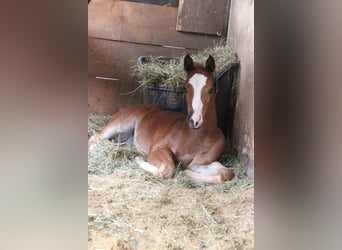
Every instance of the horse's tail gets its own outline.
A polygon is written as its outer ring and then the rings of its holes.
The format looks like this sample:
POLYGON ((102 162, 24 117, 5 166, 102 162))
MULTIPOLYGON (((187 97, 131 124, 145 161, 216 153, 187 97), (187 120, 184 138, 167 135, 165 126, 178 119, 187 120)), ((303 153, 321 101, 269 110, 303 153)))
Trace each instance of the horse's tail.
POLYGON ((134 133, 135 128, 141 119, 149 113, 161 109, 155 105, 141 105, 139 106, 134 106, 121 110, 113 115, 111 119, 108 123, 98 135, 93 135, 88 141, 88 148, 90 148, 94 143, 100 139, 108 139, 118 137, 125 139, 132 137, 134 133))

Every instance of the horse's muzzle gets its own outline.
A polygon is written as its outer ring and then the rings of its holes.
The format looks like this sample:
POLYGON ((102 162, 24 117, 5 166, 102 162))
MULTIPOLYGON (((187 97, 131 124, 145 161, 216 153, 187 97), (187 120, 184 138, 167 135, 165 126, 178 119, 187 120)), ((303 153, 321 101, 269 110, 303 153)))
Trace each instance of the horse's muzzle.
POLYGON ((201 127, 202 123, 202 116, 201 118, 200 114, 198 118, 197 116, 195 120, 193 116, 195 114, 192 112, 191 111, 187 118, 188 123, 189 127, 193 129, 197 129, 201 127))

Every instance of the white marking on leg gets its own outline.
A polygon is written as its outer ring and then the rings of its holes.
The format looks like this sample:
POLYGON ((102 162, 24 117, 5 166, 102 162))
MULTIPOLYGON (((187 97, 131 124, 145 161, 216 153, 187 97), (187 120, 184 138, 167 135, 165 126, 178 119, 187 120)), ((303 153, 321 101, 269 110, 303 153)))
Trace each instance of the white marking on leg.
POLYGON ((192 107, 194 111, 194 112, 191 118, 193 119, 195 127, 200 127, 203 121, 203 117, 202 113, 203 109, 203 104, 201 99, 201 95, 202 89, 205 85, 207 80, 207 77, 202 74, 196 73, 189 80, 189 84, 191 84, 194 90, 194 94, 192 102, 192 107))
POLYGON ((190 166, 189 166, 187 170, 184 171, 185 175, 194 180, 208 183, 215 184, 225 180, 228 180, 231 175, 231 170, 230 170, 225 167, 220 163, 217 161, 214 162, 208 165, 190 166))
POLYGON ((155 175, 157 172, 158 170, 159 169, 148 162, 144 161, 141 157, 136 157, 135 159, 136 163, 140 166, 139 167, 155 175))
POLYGON ((155 176, 159 177, 163 179, 173 177, 171 176, 175 173, 174 172, 172 168, 167 168, 167 165, 163 163, 158 167, 157 167, 153 165, 148 162, 144 161, 141 157, 137 157, 136 156, 135 161, 139 166, 141 168, 151 173, 155 176))
POLYGON ((190 167, 189 169, 193 172, 201 174, 210 175, 216 175, 220 169, 224 168, 224 166, 220 163, 217 161, 215 161, 208 165, 197 166, 195 167, 190 167))
POLYGON ((214 175, 207 175, 194 172, 189 170, 185 170, 184 172, 186 176, 190 178, 191 179, 202 182, 213 184, 217 184, 217 183, 221 182, 221 180, 220 176, 214 175))

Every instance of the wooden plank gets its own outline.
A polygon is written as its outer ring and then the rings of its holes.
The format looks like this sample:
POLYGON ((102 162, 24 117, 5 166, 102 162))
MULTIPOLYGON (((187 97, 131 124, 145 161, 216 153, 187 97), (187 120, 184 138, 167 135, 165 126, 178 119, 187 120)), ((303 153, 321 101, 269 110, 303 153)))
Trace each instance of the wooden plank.
POLYGON ((208 34, 220 36, 224 33, 224 28, 225 15, 229 14, 226 8, 226 0, 179 0, 179 6, 177 20, 177 30, 180 31, 199 33, 204 34, 208 34))
POLYGON ((156 45, 200 49, 214 46, 220 42, 220 38, 215 36, 177 32, 176 28, 178 8, 168 7, 156 5, 112 0, 99 0, 90 2, 88 9, 88 33, 90 37, 99 38, 116 41, 123 41, 135 43, 156 45))
POLYGON ((126 0, 126 1, 142 3, 150 4, 154 4, 163 6, 174 7, 178 7, 179 1, 177 0, 126 0))
POLYGON ((141 103, 141 97, 139 91, 130 94, 126 94, 133 91, 138 87, 138 83, 131 75, 131 67, 135 65, 139 56, 164 56, 168 57, 185 55, 187 53, 194 53, 194 50, 181 50, 148 45, 133 44, 129 43, 108 41, 88 38, 88 73, 89 77, 88 90, 88 111, 99 113, 113 113, 120 108, 141 103), (119 80, 105 80, 95 79, 96 76, 101 77, 113 78, 119 80))
POLYGON ((111 114, 117 111, 120 105, 119 88, 119 84, 109 80, 104 80, 88 77, 88 112, 99 113, 106 113, 111 114))
POLYGON ((133 80, 130 79, 131 67, 135 65, 139 56, 163 56, 168 57, 177 56, 175 57, 183 56, 188 53, 193 53, 197 50, 182 50, 171 48, 166 48, 157 46, 136 44, 121 42, 111 41, 89 38, 88 41, 88 75, 94 77, 98 76, 103 77, 110 77, 128 82, 133 80))
POLYGON ((88 77, 88 112, 103 114, 113 114, 121 108, 126 107, 132 105, 141 104, 141 97, 139 92, 134 93, 132 94, 124 95, 120 91, 120 83, 115 82, 108 80, 99 79, 92 77, 88 77))

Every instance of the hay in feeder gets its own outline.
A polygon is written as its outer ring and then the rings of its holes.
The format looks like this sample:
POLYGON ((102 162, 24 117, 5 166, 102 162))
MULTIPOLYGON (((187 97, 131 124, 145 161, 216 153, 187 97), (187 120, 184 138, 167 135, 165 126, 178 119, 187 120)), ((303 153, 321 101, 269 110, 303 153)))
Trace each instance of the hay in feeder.
MULTIPOLYGON (((134 161, 135 156, 145 156, 135 148, 119 143, 104 140, 95 144, 93 149, 88 152, 88 169, 89 173, 88 182, 88 249, 238 249, 253 249, 254 241, 254 203, 253 198, 254 190, 253 185, 246 177, 232 150, 227 150, 219 159, 225 165, 229 165, 235 174, 235 178, 231 181, 214 185, 210 185, 189 180, 178 168, 173 178, 165 180, 159 179, 139 168, 134 161)), ((93 131, 103 127, 108 117, 95 116, 89 115, 89 124, 97 124, 93 131)))
MULTIPOLYGON (((171 89, 178 89, 182 87, 185 80, 186 75, 183 68, 183 57, 176 58, 169 60, 160 60, 160 58, 156 58, 151 56, 148 63, 145 63, 134 65, 132 75, 136 76, 139 84, 139 88, 144 88, 146 84, 151 84, 162 83, 171 89)), ((215 60, 216 68, 215 72, 218 72, 226 66, 232 63, 236 63, 239 61, 237 55, 226 45, 222 45, 211 48, 208 48, 202 51, 195 53, 191 55, 194 61, 200 63, 205 64, 206 61, 209 55, 213 56, 215 60)))

